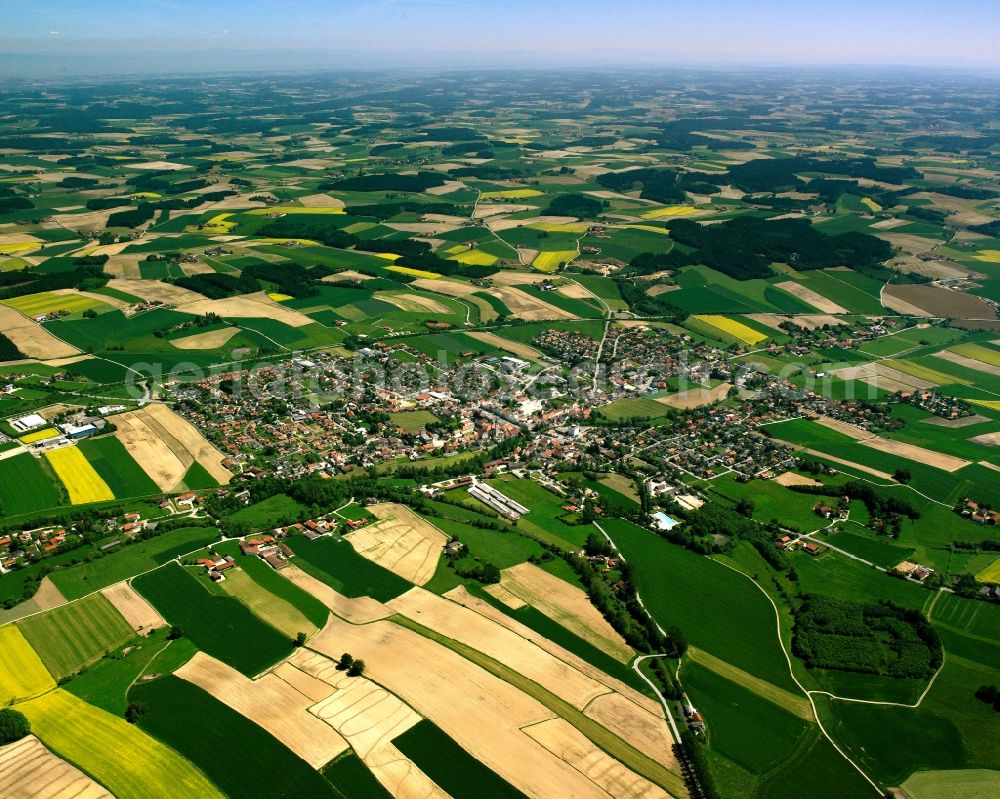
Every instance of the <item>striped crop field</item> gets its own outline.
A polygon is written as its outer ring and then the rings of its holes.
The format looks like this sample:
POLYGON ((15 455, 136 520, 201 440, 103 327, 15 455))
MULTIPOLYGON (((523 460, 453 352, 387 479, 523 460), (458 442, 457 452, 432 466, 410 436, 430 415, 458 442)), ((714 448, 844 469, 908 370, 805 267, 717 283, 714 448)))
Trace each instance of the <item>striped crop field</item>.
POLYGON ((81 312, 90 309, 97 309, 107 307, 102 303, 90 298, 72 294, 58 294, 54 292, 41 292, 3 300, 2 303, 19 311, 28 317, 60 311, 71 313, 81 312))

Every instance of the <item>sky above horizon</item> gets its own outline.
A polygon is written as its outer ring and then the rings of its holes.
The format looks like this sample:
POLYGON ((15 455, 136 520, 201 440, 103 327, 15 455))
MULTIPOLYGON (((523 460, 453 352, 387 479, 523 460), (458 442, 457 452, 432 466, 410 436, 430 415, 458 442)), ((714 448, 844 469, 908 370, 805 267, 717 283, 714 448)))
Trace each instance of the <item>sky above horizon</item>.
POLYGON ((672 0, 291 0, 0 0, 0 51, 58 58, 118 59, 140 55, 199 54, 224 51, 261 54, 260 68, 267 68, 270 55, 279 51, 322 54, 324 58, 350 54, 359 66, 483 65, 500 55, 506 59, 495 66, 535 65, 603 63, 630 64, 886 64, 1000 68, 1000 0, 827 0, 712 0, 706 3, 672 0))

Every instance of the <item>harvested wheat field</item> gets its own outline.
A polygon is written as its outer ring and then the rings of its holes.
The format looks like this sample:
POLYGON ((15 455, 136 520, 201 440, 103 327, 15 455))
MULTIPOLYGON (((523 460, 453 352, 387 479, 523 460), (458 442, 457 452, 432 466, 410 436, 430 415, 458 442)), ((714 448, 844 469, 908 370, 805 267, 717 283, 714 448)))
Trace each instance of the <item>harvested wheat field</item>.
POLYGON ((1000 446, 1000 432, 993 432, 984 434, 970 438, 970 442, 985 446, 1000 446))
POLYGON ((101 592, 134 630, 139 633, 145 635, 165 625, 165 621, 149 602, 134 590, 129 583, 123 581, 112 586, 104 588, 101 592))
POLYGON ((235 327, 229 327, 174 339, 169 342, 173 347, 183 350, 206 350, 215 349, 223 346, 235 335, 240 331, 235 327))
POLYGON ((497 285, 502 286, 514 286, 526 284, 540 283, 552 279, 552 275, 547 275, 536 272, 524 272, 520 271, 506 270, 491 276, 491 280, 497 285))
POLYGON ((481 290, 471 284, 445 278, 438 278, 434 279, 424 278, 417 278, 411 284, 412 286, 426 290, 457 297, 465 297, 481 290))
POLYGON ((879 478, 886 481, 893 481, 893 476, 887 473, 846 459, 833 456, 819 450, 808 448, 803 448, 796 444, 779 438, 771 439, 778 443, 783 444, 804 454, 822 458, 826 460, 879 478))
POLYGON ((672 738, 662 717, 649 712, 620 694, 612 693, 597 698, 585 708, 585 715, 601 724, 637 749, 657 762, 668 764, 673 763, 672 738))
POLYGON ((527 321, 532 321, 558 319, 578 319, 576 315, 551 305, 517 288, 509 286, 501 286, 484 290, 497 298, 510 310, 512 316, 527 321))
POLYGON ((781 486, 808 485, 821 485, 821 482, 815 480, 793 472, 785 472, 772 479, 781 486))
MULTIPOLYGON (((365 281, 374 279, 373 277, 353 270, 344 270, 339 272, 323 277, 321 282, 335 283, 343 281, 365 281)), ((419 281, 413 281, 415 285, 419 281)))
POLYGON ((405 293, 375 292, 372 298, 382 300, 404 311, 422 312, 427 311, 438 314, 450 315, 454 311, 446 305, 438 300, 415 293, 405 293))
MULTIPOLYGON (((562 647, 484 601, 474 596, 463 586, 458 586, 442 596, 513 632, 581 672, 606 685, 610 688, 651 713, 663 719, 662 708, 657 701, 640 693, 624 683, 608 675, 562 647)), ((512 596, 513 601, 524 603, 512 596)))
POLYGON ((144 254, 138 253, 136 254, 123 254, 111 256, 108 261, 104 266, 104 272, 110 275, 115 279, 123 279, 137 281, 141 280, 141 273, 139 265, 144 258, 144 254))
POLYGON ((80 354, 80 350, 58 339, 47 330, 9 306, 0 305, 0 329, 15 345, 26 356, 43 360, 70 357, 80 354))
POLYGON ((614 797, 628 797, 632 799, 668 799, 669 795, 660 788, 631 771, 598 748, 579 731, 563 719, 552 719, 524 728, 525 733, 558 758, 586 776, 614 797))
POLYGON ((726 398, 732 385, 728 383, 723 383, 711 389, 701 388, 693 388, 668 396, 657 398, 656 401, 673 408, 686 409, 695 408, 714 403, 726 398))
POLYGON ((355 624, 365 624, 392 616, 392 610, 376 600, 369 597, 351 598, 344 596, 326 584, 290 563, 280 574, 321 602, 337 616, 355 624))
POLYGON ((191 660, 174 673, 178 676, 198 686, 220 701, 266 730, 314 768, 319 769, 348 748, 347 742, 329 725, 309 713, 308 708, 314 704, 313 699, 295 689, 289 683, 272 673, 266 674, 256 680, 249 679, 227 665, 199 651, 191 660))
POLYGON ((157 280, 133 280, 116 278, 109 281, 108 286, 151 302, 159 302, 175 306, 204 299, 203 296, 193 291, 157 280))
MULTIPOLYGON (((511 609, 516 610, 528 606, 526 602, 510 592, 500 584, 485 585, 482 589, 511 609)), ((448 598, 452 598, 449 592, 443 595, 448 598)), ((461 602, 461 600, 456 599, 455 601, 461 602)))
POLYGON ((887 286, 882 293, 883 304, 897 310, 901 313, 914 313, 896 308, 896 304, 909 306, 917 309, 919 313, 913 315, 993 320, 998 318, 994 308, 980 297, 933 285, 900 284, 887 286))
POLYGON ((114 799, 112 794, 77 768, 53 754, 32 734, 20 740, 0 748, 0 795, 6 799, 114 799))
POLYGON ((597 697, 610 692, 608 686, 576 669, 507 629, 455 603, 419 588, 414 588, 386 604, 396 612, 436 632, 467 645, 514 669, 577 708, 582 709, 597 697))
POLYGON ((312 319, 300 312, 286 307, 272 300, 263 292, 212 300, 203 298, 193 302, 178 305, 177 310, 196 315, 203 315, 207 313, 213 313, 222 317, 237 318, 268 318, 295 327, 302 327, 313 323, 312 319))
POLYGON ((874 433, 869 432, 849 423, 838 420, 825 416, 818 416, 815 421, 821 425, 846 435, 856 440, 862 440, 877 437, 874 433))
POLYGON ((529 345, 503 338, 493 333, 481 332, 469 332, 467 335, 491 346, 507 351, 518 357, 538 363, 544 360, 542 353, 529 345))
POLYGON ((223 456, 202 436, 196 428, 163 404, 153 403, 140 409, 111 417, 117 428, 116 436, 162 491, 174 491, 194 461, 198 461, 218 483, 226 485, 233 476, 222 464, 223 456))
MULTIPOLYGON (((794 323, 808 330, 812 330, 827 325, 836 326, 842 323, 836 317, 822 314, 808 314, 806 315, 797 315, 790 318, 794 323)), ((755 318, 760 315, 752 315, 751 318, 755 318)))
POLYGON ((949 472, 954 472, 971 464, 971 461, 902 442, 879 437, 859 441, 862 445, 912 461, 937 468, 949 472))
POLYGON ((848 367, 832 371, 832 375, 846 381, 858 380, 885 391, 909 391, 934 387, 936 384, 912 376, 881 363, 872 363, 863 365, 848 367))
POLYGON ((557 796, 572 796, 581 799, 608 799, 603 789, 527 736, 521 728, 553 718, 554 714, 538 701, 447 648, 399 625, 384 620, 357 627, 333 618, 311 642, 311 648, 335 658, 346 650, 366 661, 371 678, 434 723, 475 758, 529 796, 544 799, 557 796))
POLYGON ((389 503, 384 503, 366 508, 380 520, 345 536, 359 554, 417 585, 424 585, 434 574, 442 551, 449 537, 405 506, 389 503))
POLYGON ((952 419, 947 419, 940 417, 932 417, 921 420, 921 423, 950 428, 960 428, 992 421, 987 417, 977 414, 973 415, 952 419))
POLYGON ((315 653, 300 650, 291 660, 291 664, 305 673, 329 683, 330 695, 310 708, 310 712, 327 723, 343 736, 362 759, 366 759, 370 753, 411 728, 421 720, 421 716, 397 697, 375 683, 362 677, 347 677, 345 672, 336 670, 334 661, 315 653))
POLYGON ((614 629, 590 601, 585 592, 578 588, 530 563, 523 563, 502 571, 500 586, 507 591, 612 657, 624 663, 629 663, 635 652, 614 629))
POLYGON ((387 743, 367 755, 365 763, 374 776, 395 799, 451 799, 450 795, 446 793, 409 759, 391 743, 387 743))
POLYGON ((848 310, 813 290, 794 281, 790 280, 775 284, 775 287, 783 290, 812 306, 822 313, 829 314, 847 314, 848 310))
POLYGON ((296 200, 306 207, 345 207, 344 201, 333 197, 327 194, 322 193, 300 197, 296 200))

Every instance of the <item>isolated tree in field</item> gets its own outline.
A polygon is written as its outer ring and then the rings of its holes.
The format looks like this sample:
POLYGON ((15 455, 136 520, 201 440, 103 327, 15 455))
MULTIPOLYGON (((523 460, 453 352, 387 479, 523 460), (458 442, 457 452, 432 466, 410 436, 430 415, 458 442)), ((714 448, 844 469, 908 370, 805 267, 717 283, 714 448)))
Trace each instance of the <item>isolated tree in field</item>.
POLYGON ((671 626, 667 631, 667 642, 671 655, 676 658, 682 657, 686 652, 688 645, 683 631, 678 626, 671 626))
POLYGON ((30 734, 31 730, 30 722, 23 714, 16 710, 7 708, 8 709, 0 709, 0 745, 5 745, 19 740, 30 734))
POLYGON ((150 709, 148 705, 142 702, 132 702, 127 706, 124 717, 129 724, 136 724, 142 716, 149 712, 150 709))
POLYGON ((347 670, 351 668, 354 664, 354 660, 353 656, 348 653, 343 653, 336 667, 340 670, 347 670))
POLYGON ((294 643, 295 647, 302 647, 306 642, 307 634, 301 631, 297 633, 294 643))
POLYGON ((365 662, 359 659, 353 661, 353 662, 348 670, 348 676, 351 677, 363 676, 365 669, 365 662))
POLYGON ((183 636, 183 632, 181 628, 177 626, 172 626, 167 636, 167 640, 177 640, 183 636))
POLYGON ((736 512, 748 518, 751 517, 755 509, 755 504, 751 498, 741 498, 735 507, 736 512))

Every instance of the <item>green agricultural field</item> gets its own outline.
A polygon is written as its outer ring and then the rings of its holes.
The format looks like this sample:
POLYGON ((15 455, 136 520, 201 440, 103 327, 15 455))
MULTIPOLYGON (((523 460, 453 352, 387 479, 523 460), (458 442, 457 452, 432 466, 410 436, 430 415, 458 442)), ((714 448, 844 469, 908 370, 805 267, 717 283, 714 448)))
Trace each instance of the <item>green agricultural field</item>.
POLYGON ((655 419, 667 416, 670 412, 669 407, 652 399, 639 397, 616 400, 598 409, 601 415, 612 421, 620 421, 624 419, 643 418, 655 419))
POLYGON ((128 452, 117 438, 111 436, 81 441, 78 446, 95 470, 110 488, 117 498, 152 496, 160 493, 156 485, 128 452))
POLYGON ((439 421, 435 415, 427 411, 407 411, 390 414, 391 421, 405 432, 412 435, 418 433, 427 425, 439 421))
POLYGON ((27 618, 17 622, 24 636, 36 651, 48 670, 57 680, 70 675, 89 665, 134 637, 135 633, 122 616, 102 594, 95 595, 27 618))
POLYGON ((650 532, 623 520, 609 519, 601 523, 624 557, 632 564, 644 603, 663 628, 674 624, 683 630, 690 643, 741 669, 778 686, 793 691, 797 689, 789 674, 789 668, 780 648, 774 610, 763 593, 746 577, 710 559, 670 543, 650 532))
POLYGON ((188 490, 197 490, 216 487, 218 483, 198 461, 194 461, 185 473, 182 481, 188 490))
POLYGON ((965 769, 967 770, 922 771, 913 775, 902 784, 902 789, 907 799, 952 799, 956 796, 960 796, 964 799, 988 799, 1000 794, 1000 772, 982 769, 965 769))
POLYGON ((707 485, 711 492, 723 497, 734 505, 743 499, 750 499, 754 504, 753 519, 766 523, 776 518, 785 526, 791 529, 807 532, 826 526, 829 522, 816 515, 813 510, 819 498, 815 496, 793 492, 786 487, 769 480, 754 480, 748 483, 740 483, 730 474, 710 481, 707 485))
POLYGON ((200 799, 223 799, 223 795, 195 766, 176 752, 122 719, 90 705, 64 691, 57 690, 17 707, 31 721, 32 731, 49 749, 89 774, 119 797, 135 799, 175 799, 179 796, 196 796, 200 799))
POLYGON ((60 504, 60 498, 53 481, 40 461, 27 453, 0 460, 0 513, 4 516, 14 516, 44 509, 54 508, 60 504))
POLYGON ((886 568, 891 568, 911 557, 914 550, 910 548, 893 545, 884 538, 880 539, 872 536, 846 531, 827 535, 823 539, 832 545, 886 568))
POLYGON ((295 638, 300 632, 311 635, 319 629, 292 604, 270 593, 245 572, 239 569, 234 569, 227 573, 227 578, 222 585, 223 590, 228 594, 240 600, 258 617, 291 639, 295 638))
POLYGON ((824 702, 833 720, 830 731, 834 738, 876 781, 886 785, 899 785, 915 771, 960 768, 969 765, 961 734, 953 722, 927 710, 838 701, 824 702))
POLYGON ((325 537, 311 541, 301 536, 294 536, 289 543, 296 554, 296 565, 345 595, 351 597, 370 596, 380 601, 387 601, 401 595, 413 587, 409 582, 356 553, 350 543, 325 537))
POLYGON ((63 686, 66 691, 96 707, 103 709, 117 716, 124 716, 127 706, 127 693, 132 684, 142 675, 159 654, 177 643, 167 641, 168 629, 162 628, 119 650, 112 657, 103 658, 72 679, 63 686))
POLYGON ((129 692, 129 700, 146 704, 150 709, 140 720, 139 728, 176 751, 205 773, 230 799, 258 799, 262 797, 309 797, 337 799, 354 799, 351 795, 340 792, 317 772, 266 731, 198 687, 171 675, 149 682, 136 684, 129 692))
POLYGON ((930 593, 914 583, 900 580, 876 569, 830 551, 818 557, 813 557, 801 552, 794 555, 792 562, 797 574, 802 592, 823 594, 837 598, 858 601, 874 601, 885 599, 907 607, 922 608, 930 593))
POLYGON ((358 756, 351 750, 341 755, 321 770, 322 775, 337 788, 340 793, 347 799, 354 799, 354 797, 365 797, 365 799, 393 799, 393 797, 377 780, 373 774, 358 756))
POLYGON ((393 740, 393 744, 444 791, 455 797, 470 796, 486 796, 497 799, 525 799, 525 795, 472 756, 430 721, 424 719, 393 740))
POLYGON ((774 772, 761 787, 757 795, 763 799, 801 799, 807 795, 810 799, 844 799, 848 797, 863 799, 881 799, 882 793, 874 788, 834 748, 825 738, 817 735, 808 749, 785 767, 774 772))
POLYGON ((709 731, 709 743, 715 752, 733 761, 745 769, 758 776, 766 774, 792 756, 802 739, 811 733, 811 725, 735 682, 725 679, 696 663, 688 662, 681 668, 681 680, 691 700, 704 717, 709 731))
POLYGON ((504 477, 489 481, 491 485, 511 498, 529 508, 530 512, 517 521, 517 527, 527 533, 554 544, 564 549, 572 549, 583 545, 588 534, 595 530, 591 525, 570 525, 561 519, 568 515, 562 509, 566 500, 549 491, 533 480, 504 477))
POLYGON ((324 626, 329 616, 329 610, 318 600, 276 572, 259 558, 243 556, 236 541, 229 541, 215 548, 222 555, 228 554, 237 559, 242 570, 269 596, 273 597, 281 603, 291 607, 305 623, 318 629, 324 626))
POLYGON ((284 494, 277 494, 264 500, 241 509, 229 516, 230 521, 248 523, 256 530, 268 530, 279 526, 286 525, 307 517, 307 509, 296 501, 284 494))
POLYGON ((168 622, 177 627, 202 650, 249 676, 255 675, 291 652, 292 646, 290 639, 256 617, 245 605, 235 598, 210 594, 195 577, 178 564, 169 564, 134 580, 133 586, 148 599, 168 622))
POLYGON ((219 537, 215 528, 201 527, 187 527, 170 531, 149 539, 128 544, 95 560, 55 571, 49 577, 67 599, 76 599, 141 573, 154 569, 176 557, 196 551, 219 537))

